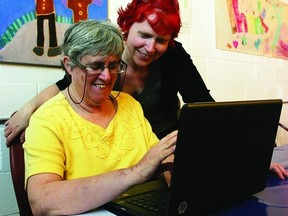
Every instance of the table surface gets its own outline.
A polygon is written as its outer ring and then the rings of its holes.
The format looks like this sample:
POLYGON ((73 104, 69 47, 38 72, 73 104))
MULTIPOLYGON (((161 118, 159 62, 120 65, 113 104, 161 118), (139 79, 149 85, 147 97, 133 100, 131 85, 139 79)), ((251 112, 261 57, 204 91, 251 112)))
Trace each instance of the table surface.
MULTIPOLYGON (((276 175, 272 174, 268 178, 265 189, 262 191, 252 196, 251 198, 237 204, 227 209, 212 215, 217 216, 243 215, 268 216, 281 216, 288 215, 288 179, 280 180, 276 175)), ((288 144, 283 146, 277 147, 274 150, 272 158, 272 162, 276 162, 281 163, 287 170, 288 166, 288 144)))
MULTIPOLYGON (((232 216, 237 215, 270 216, 279 216, 288 215, 288 179, 280 180, 276 175, 272 174, 268 177, 266 186, 264 190, 252 196, 248 199, 242 202, 236 204, 222 211, 213 214, 213 216, 232 216)), ((288 144, 275 148, 272 157, 272 162, 277 162, 282 164, 287 170, 288 166, 288 144)), ((106 210, 102 209, 97 209, 97 210, 85 213, 79 215, 84 216, 108 216, 115 215, 106 210)))

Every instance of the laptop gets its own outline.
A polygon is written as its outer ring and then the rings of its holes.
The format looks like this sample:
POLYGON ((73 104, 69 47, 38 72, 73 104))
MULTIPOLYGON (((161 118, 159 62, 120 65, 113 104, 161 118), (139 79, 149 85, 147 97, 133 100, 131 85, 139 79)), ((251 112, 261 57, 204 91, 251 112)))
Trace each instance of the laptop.
POLYGON ((172 172, 171 183, 169 187, 163 180, 153 180, 141 185, 137 185, 111 202, 108 203, 103 207, 117 215, 166 216, 183 216, 206 215, 215 213, 247 198, 264 189, 268 175, 282 106, 282 100, 278 99, 265 100, 222 102, 184 104, 181 110, 174 162, 172 172), (158 194, 159 203, 154 200, 147 204, 141 202, 150 199, 150 193, 158 194))

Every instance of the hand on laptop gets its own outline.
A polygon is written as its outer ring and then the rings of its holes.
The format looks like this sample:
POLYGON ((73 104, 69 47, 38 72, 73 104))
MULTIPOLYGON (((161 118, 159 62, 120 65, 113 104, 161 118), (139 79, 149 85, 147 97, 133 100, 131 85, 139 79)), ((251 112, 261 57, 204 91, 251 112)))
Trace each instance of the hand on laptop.
POLYGON ((178 131, 174 131, 166 136, 160 140, 158 144, 151 148, 144 156, 132 169, 138 173, 140 178, 138 183, 142 183, 148 180, 158 169, 162 162, 164 162, 168 157, 174 153, 178 131))
POLYGON ((285 169, 281 164, 277 163, 271 163, 270 168, 270 170, 276 174, 279 178, 283 180, 288 177, 288 171, 286 170, 285 169))

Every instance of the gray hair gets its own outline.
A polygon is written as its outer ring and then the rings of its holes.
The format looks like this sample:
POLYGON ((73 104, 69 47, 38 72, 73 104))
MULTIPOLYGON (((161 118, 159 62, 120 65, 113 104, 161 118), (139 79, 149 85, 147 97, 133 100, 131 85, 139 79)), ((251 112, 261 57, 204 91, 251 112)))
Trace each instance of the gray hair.
MULTIPOLYGON (((104 21, 87 20, 72 24, 67 30, 64 35, 64 39, 61 48, 64 54, 69 57, 80 62, 81 58, 86 55, 92 55, 90 56, 100 55, 104 57, 104 58, 110 55, 116 55, 120 60, 124 49, 122 34, 121 33, 117 26, 113 24, 109 21, 104 21)), ((75 66, 71 61, 71 67, 75 66)))

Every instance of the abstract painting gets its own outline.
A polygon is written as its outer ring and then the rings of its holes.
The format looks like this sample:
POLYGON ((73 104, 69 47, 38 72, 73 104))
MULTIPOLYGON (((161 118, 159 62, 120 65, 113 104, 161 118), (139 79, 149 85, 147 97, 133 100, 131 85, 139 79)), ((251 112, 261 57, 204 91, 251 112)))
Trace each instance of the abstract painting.
POLYGON ((227 50, 277 58, 288 59, 288 0, 215 0, 216 40, 217 48, 227 50))

